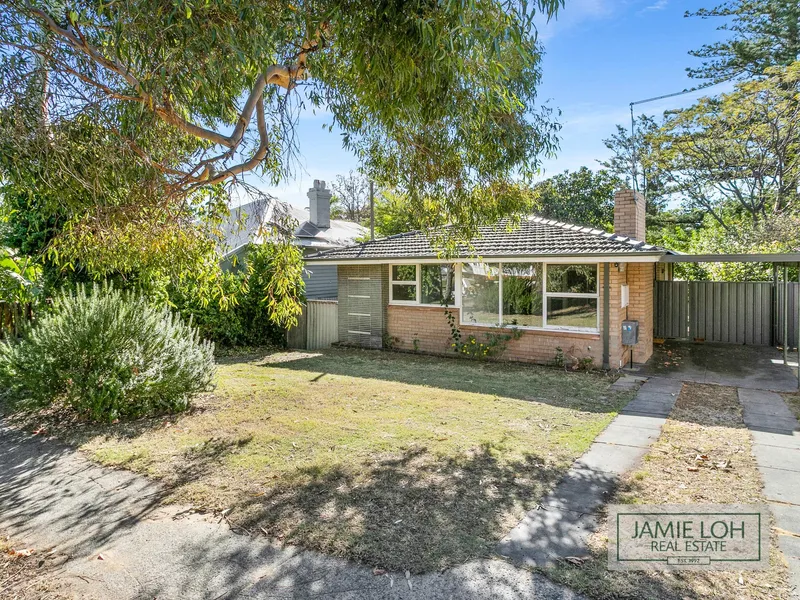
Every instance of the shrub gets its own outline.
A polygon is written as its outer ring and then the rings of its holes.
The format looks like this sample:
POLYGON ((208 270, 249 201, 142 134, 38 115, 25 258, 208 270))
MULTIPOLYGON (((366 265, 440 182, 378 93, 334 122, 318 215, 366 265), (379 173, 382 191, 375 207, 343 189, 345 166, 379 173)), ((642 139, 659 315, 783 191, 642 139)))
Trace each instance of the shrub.
POLYGON ((141 295, 95 285, 90 294, 81 285, 74 294, 65 293, 55 298, 53 310, 25 330, 21 338, 0 343, 0 389, 13 408, 32 411, 60 401, 93 421, 110 421, 186 410, 192 394, 209 389, 214 373, 213 344, 200 341, 197 329, 166 308, 153 306, 141 295))
POLYGON ((285 327, 271 318, 276 308, 270 306, 270 300, 281 307, 279 311, 287 312, 287 305, 299 304, 302 299, 302 283, 300 271, 288 279, 294 284, 276 285, 276 272, 285 266, 286 258, 281 258, 280 248, 270 244, 250 245, 236 271, 220 273, 218 283, 221 293, 229 301, 223 307, 189 279, 168 288, 169 300, 184 318, 191 318, 198 328, 201 334, 221 346, 285 346, 285 327))

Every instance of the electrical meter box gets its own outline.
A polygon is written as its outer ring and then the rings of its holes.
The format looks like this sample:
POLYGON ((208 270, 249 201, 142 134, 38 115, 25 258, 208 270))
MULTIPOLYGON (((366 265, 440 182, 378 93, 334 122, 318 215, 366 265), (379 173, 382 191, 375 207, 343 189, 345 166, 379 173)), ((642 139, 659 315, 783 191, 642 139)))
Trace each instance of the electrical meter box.
POLYGON ((635 320, 624 320, 622 323, 622 345, 627 346, 632 346, 638 343, 639 322, 635 320))

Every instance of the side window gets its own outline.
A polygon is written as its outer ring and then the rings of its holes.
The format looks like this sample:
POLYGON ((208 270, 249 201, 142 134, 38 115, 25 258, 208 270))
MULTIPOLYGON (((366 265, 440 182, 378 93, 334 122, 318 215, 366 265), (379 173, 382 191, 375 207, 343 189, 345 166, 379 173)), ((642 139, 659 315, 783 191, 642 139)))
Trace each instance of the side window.
POLYGON ((396 302, 417 303, 417 265, 391 265, 391 301, 396 302))
POLYGON ((585 329, 598 329, 598 319, 597 264, 547 264, 546 301, 546 326, 585 329))

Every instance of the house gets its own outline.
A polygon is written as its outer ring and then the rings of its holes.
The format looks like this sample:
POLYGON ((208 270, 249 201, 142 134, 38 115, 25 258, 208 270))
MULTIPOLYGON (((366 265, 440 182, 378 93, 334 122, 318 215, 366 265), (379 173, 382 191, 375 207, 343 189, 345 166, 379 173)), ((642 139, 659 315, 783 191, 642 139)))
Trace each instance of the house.
POLYGON ((452 352, 453 339, 446 312, 452 313, 463 339, 471 335, 481 340, 500 330, 515 330, 501 357, 521 362, 552 363, 559 352, 609 369, 647 361, 653 351, 653 291, 656 278, 668 278, 668 271, 655 266, 670 251, 645 243, 645 198, 629 189, 615 193, 615 233, 533 217, 523 219, 518 228, 509 228, 506 222, 480 229, 480 236, 472 241, 472 249, 462 248, 455 259, 442 260, 423 233, 416 231, 355 245, 323 251, 307 257, 310 268, 338 267, 338 342, 365 347, 382 347, 388 343, 395 348, 442 354, 452 352))
MULTIPOLYGON (((288 215, 299 224, 294 231, 294 243, 302 249, 304 256, 328 250, 347 247, 366 236, 367 230, 357 223, 330 218, 331 191, 326 188, 324 181, 315 180, 314 185, 307 193, 310 203, 308 212, 283 202, 263 200, 255 200, 231 209, 230 217, 223 227, 226 250, 223 255, 223 267, 229 269, 242 259, 247 246, 251 243, 262 243, 271 233, 271 225, 279 220, 279 214, 288 215)), ((308 299, 337 298, 337 268, 335 264, 321 263, 312 267, 307 265, 304 273, 305 293, 308 299)))

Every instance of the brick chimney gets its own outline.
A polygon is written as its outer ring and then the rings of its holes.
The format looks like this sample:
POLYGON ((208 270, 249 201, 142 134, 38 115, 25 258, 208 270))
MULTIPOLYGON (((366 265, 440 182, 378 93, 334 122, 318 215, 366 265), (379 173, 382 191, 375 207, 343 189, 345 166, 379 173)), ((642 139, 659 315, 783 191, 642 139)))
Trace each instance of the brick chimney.
POLYGON ((632 238, 639 241, 645 241, 645 199, 641 194, 630 189, 620 189, 615 192, 614 198, 615 202, 614 211, 614 233, 632 238))
POLYGON ((310 222, 320 229, 326 229, 330 227, 330 207, 332 194, 330 190, 326 189, 325 181, 318 180, 314 180, 314 185, 307 193, 310 203, 309 207, 310 217, 310 222))

